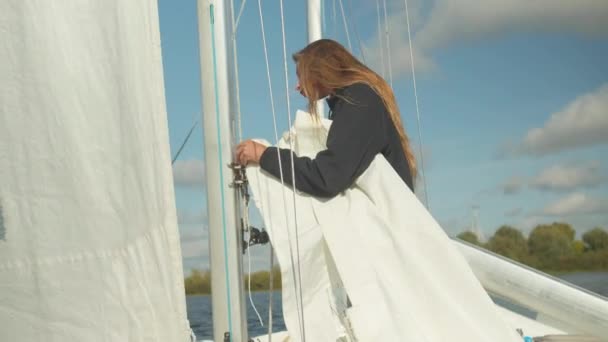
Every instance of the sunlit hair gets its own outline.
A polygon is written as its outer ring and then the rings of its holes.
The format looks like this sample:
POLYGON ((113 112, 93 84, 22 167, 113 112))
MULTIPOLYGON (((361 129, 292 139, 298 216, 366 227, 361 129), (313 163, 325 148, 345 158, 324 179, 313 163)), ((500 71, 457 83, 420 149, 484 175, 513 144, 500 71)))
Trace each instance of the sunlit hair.
MULTIPOLYGON (((296 64, 302 90, 308 99, 308 111, 316 117, 317 113, 315 101, 326 95, 320 92, 325 90, 331 93, 338 89, 357 83, 364 83, 370 86, 381 98, 399 134, 403 150, 414 180, 418 171, 414 155, 402 123, 398 107, 392 89, 383 78, 363 64, 338 42, 328 39, 321 39, 310 44, 292 56, 296 64)), ((353 99, 343 99, 352 103, 353 99)))

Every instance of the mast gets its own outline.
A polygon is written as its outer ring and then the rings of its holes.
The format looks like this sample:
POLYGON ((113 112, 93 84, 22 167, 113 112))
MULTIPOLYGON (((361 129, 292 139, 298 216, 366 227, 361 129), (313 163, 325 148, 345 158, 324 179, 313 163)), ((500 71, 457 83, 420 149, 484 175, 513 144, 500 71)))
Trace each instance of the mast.
MULTIPOLYGON (((307 0, 307 21, 308 43, 313 42, 322 38, 322 29, 321 6, 321 0, 307 0)), ((317 112, 321 117, 324 112, 324 105, 322 100, 316 102, 317 108, 317 112)))
POLYGON ((230 66, 234 51, 233 46, 230 42, 232 35, 231 15, 232 7, 230 0, 198 0, 199 44, 202 97, 203 133, 204 138, 209 222, 209 244, 210 266, 212 274, 212 299, 214 342, 232 341, 239 342, 248 340, 245 301, 243 289, 242 264, 242 237, 239 223, 236 188, 231 187, 233 172, 228 166, 233 160, 233 152, 236 141, 234 132, 237 95, 233 90, 236 84, 235 71, 230 66), (230 333, 230 338, 226 340, 226 333, 230 333))
POLYGON ((308 31, 308 41, 309 43, 322 38, 322 34, 321 7, 321 0, 308 0, 307 5, 307 19, 308 23, 307 27, 308 31))

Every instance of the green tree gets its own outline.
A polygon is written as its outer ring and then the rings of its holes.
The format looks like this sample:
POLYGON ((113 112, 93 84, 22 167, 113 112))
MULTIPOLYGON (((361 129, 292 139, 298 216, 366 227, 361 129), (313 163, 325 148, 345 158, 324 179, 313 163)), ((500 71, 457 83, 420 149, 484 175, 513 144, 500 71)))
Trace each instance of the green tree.
POLYGON ((280 268, 279 266, 275 266, 272 270, 273 278, 273 289, 281 289, 282 287, 282 278, 280 268))
POLYGON ((583 265, 582 269, 589 270, 608 270, 608 248, 606 249, 585 252, 582 256, 581 265, 583 265))
POLYGON ((608 249, 608 232, 607 232, 601 228, 597 227, 583 234, 582 238, 583 240, 589 248, 591 250, 595 251, 604 249, 608 249))
MULTIPOLYGON (((270 271, 259 271, 249 275, 245 275, 244 280, 245 288, 247 289, 249 285, 249 281, 251 281, 251 291, 264 291, 270 289, 270 271)), ((274 290, 281 289, 281 275, 279 267, 275 266, 271 271, 273 277, 272 282, 274 290)))
POLYGON ((480 240, 479 242, 478 236, 474 233, 470 231, 466 231, 461 233, 456 237, 458 238, 469 243, 477 245, 481 245, 480 240))
POLYGON ((580 240, 574 240, 572 244, 572 248, 575 255, 579 255, 585 252, 586 247, 584 242, 580 240))
POLYGON ((260 271, 247 275, 246 274, 244 278, 245 284, 245 288, 254 291, 267 290, 269 287, 269 271, 260 271))
POLYGON ((552 227, 567 237, 569 241, 574 241, 574 238, 576 233, 575 231, 570 224, 557 222, 555 222, 550 226, 552 227))
POLYGON ((500 227, 490 239, 487 244, 487 248, 492 251, 499 254, 514 260, 522 261, 528 256, 528 248, 526 239, 520 231, 515 228, 506 225, 500 227))
POLYGON ((538 262, 537 267, 543 269, 550 269, 555 270, 559 268, 560 261, 564 258, 569 257, 573 252, 572 245, 574 237, 574 231, 570 225, 563 223, 553 223, 549 225, 539 225, 534 228, 528 239, 528 245, 529 251, 538 262))
POLYGON ((186 295, 201 294, 209 294, 211 291, 211 275, 209 271, 203 271, 195 269, 191 271, 191 275, 187 277, 184 281, 186 295))

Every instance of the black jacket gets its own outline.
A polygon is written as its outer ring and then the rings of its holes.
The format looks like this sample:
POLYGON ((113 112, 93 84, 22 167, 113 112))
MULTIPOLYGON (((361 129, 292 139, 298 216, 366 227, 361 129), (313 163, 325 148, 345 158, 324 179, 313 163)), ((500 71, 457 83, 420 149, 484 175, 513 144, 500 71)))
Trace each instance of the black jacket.
MULTIPOLYGON (((413 190, 413 182, 411 173, 401 145, 398 133, 380 97, 366 84, 358 83, 336 91, 336 95, 327 101, 331 111, 330 116, 333 122, 328 133, 327 149, 319 152, 314 159, 294 155, 295 177, 295 185, 298 190, 317 197, 333 197, 350 187, 354 182, 369 166, 377 154, 381 152, 409 188, 413 190)), ((268 147, 260 158, 261 168, 280 179, 280 173, 276 147, 268 147)), ((290 149, 279 149, 280 153, 284 180, 286 185, 292 186, 290 149)))

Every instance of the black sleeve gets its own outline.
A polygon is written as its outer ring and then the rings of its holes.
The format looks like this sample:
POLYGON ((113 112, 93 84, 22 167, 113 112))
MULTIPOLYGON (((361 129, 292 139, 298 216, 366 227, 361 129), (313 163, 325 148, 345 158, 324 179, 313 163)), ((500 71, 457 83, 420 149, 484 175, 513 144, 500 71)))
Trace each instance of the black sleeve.
POLYGON ((279 150, 284 181, 286 185, 292 186, 291 158, 290 154, 294 154, 295 185, 298 190, 317 197, 333 197, 345 190, 364 172, 374 159, 375 155, 381 151, 385 143, 383 112, 383 107, 379 107, 377 95, 369 88, 361 86, 355 86, 350 88, 347 96, 355 102, 340 101, 340 105, 333 113, 334 120, 328 133, 327 144, 327 149, 318 153, 314 159, 306 157, 297 157, 291 150, 272 147, 267 148, 260 160, 260 167, 280 179, 280 174, 277 150, 279 150))

